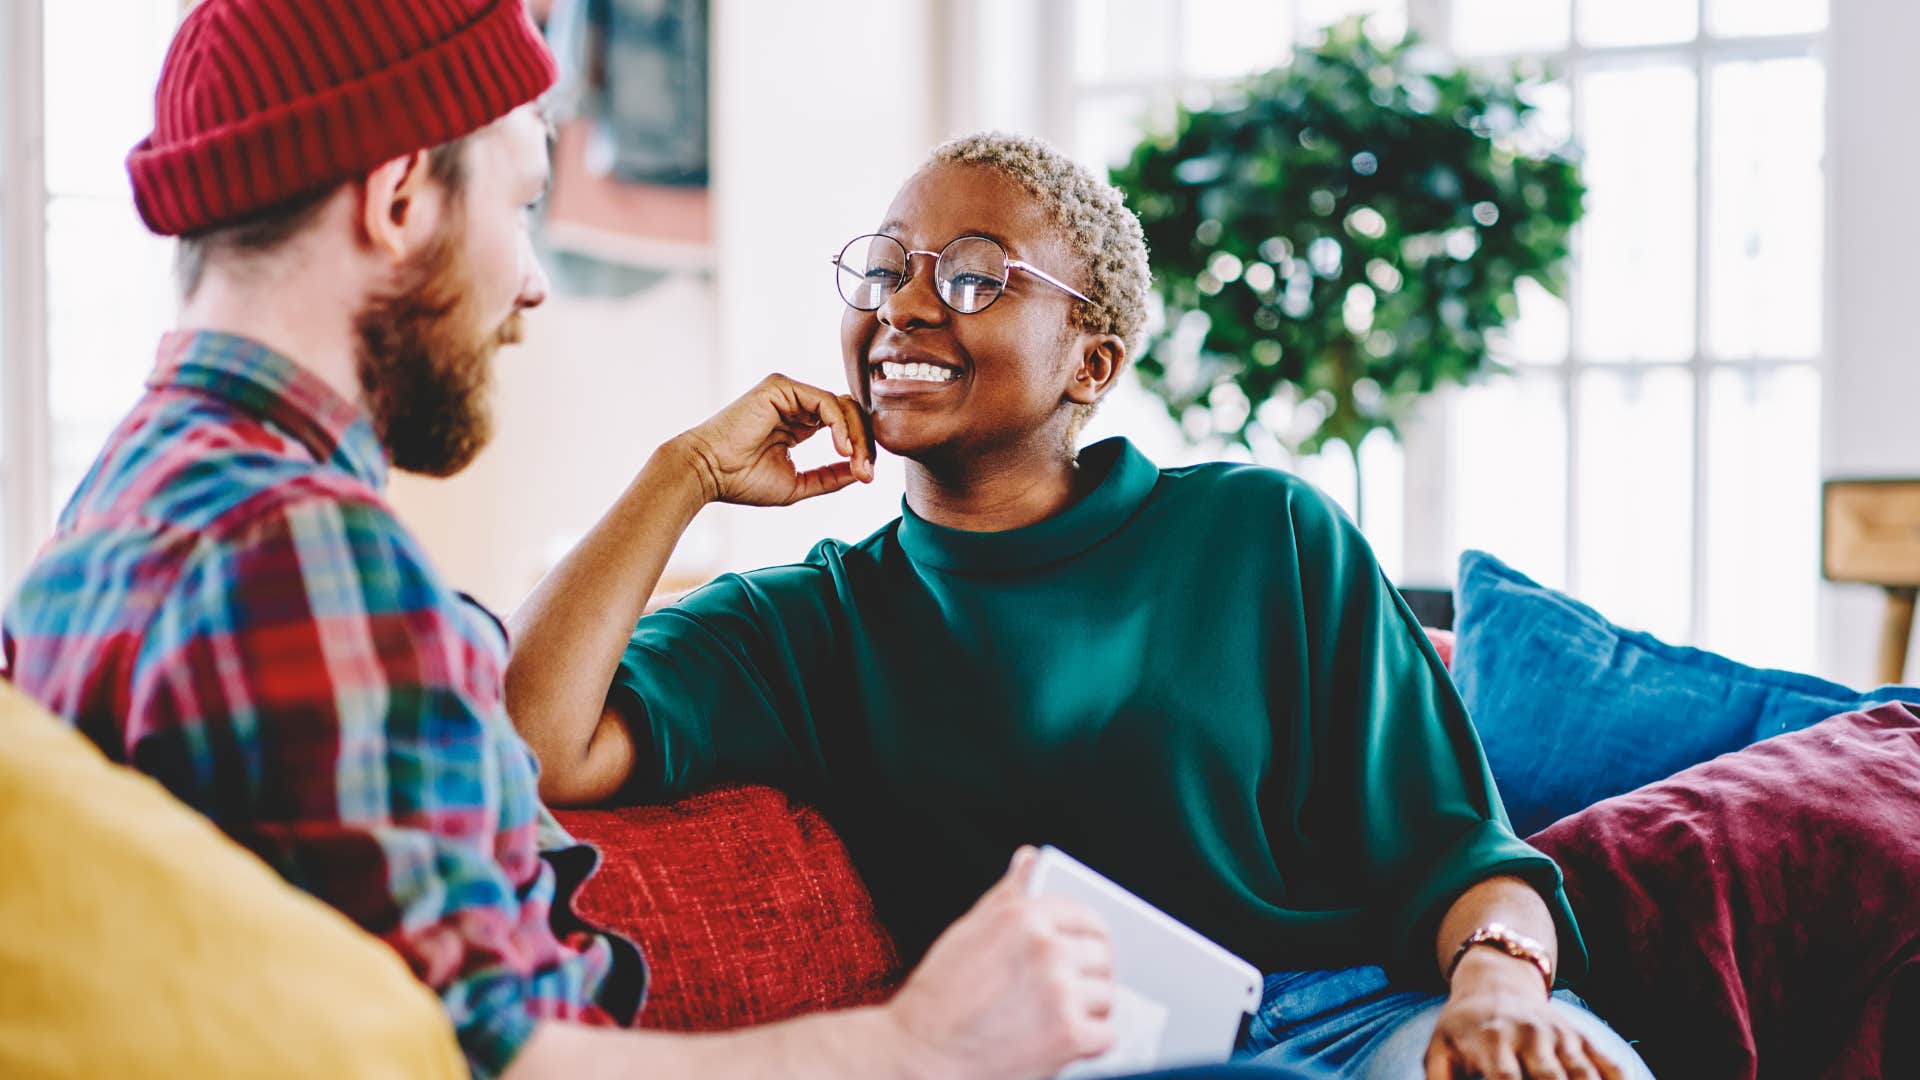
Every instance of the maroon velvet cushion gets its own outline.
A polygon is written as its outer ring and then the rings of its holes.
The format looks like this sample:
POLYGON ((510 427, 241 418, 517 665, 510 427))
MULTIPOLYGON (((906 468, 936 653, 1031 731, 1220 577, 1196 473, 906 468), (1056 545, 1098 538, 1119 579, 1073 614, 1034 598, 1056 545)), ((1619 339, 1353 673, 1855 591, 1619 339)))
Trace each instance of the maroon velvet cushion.
POLYGON ((842 843, 818 812, 771 788, 733 785, 698 794, 671 806, 563 812, 557 816, 575 836, 599 846, 605 861, 581 894, 577 908, 588 920, 626 934, 640 944, 649 962, 652 978, 641 1026, 689 1031, 731 1028, 885 998, 900 977, 899 955, 842 843))
POLYGON ((1580 989, 1601 1016, 1634 1040, 1656 1075, 1747 1080, 1757 1077, 1920 1077, 1920 757, 1920 714, 1896 705, 1839 717, 1747 747, 1568 817, 1533 837, 1532 842, 1558 860, 1593 957, 1592 975, 1580 989))

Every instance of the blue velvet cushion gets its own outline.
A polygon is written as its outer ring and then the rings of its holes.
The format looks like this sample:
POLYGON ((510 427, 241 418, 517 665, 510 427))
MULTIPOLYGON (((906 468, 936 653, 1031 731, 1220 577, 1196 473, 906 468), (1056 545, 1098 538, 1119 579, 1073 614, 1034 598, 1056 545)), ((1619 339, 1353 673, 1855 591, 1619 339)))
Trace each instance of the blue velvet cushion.
POLYGON ((1809 675, 1750 667, 1706 651, 1671 645, 1648 634, 1618 627, 1584 604, 1536 583, 1484 552, 1468 551, 1461 560, 1456 600, 1454 676, 1478 730, 1515 832, 1524 837, 1599 800, 1629 791, 1760 739, 1806 727, 1830 716, 1887 701, 1920 702, 1920 687, 1885 687, 1865 694, 1809 675))

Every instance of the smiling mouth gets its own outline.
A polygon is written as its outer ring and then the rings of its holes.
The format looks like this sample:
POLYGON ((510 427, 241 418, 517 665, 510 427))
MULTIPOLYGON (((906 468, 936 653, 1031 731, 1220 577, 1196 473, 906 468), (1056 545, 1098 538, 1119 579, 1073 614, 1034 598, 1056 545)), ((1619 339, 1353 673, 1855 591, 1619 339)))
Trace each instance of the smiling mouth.
POLYGON ((888 361, 873 365, 873 380, 875 384, 890 383, 898 386, 906 384, 923 384, 936 385, 954 382, 961 376, 958 370, 931 363, 919 362, 896 363, 888 361))

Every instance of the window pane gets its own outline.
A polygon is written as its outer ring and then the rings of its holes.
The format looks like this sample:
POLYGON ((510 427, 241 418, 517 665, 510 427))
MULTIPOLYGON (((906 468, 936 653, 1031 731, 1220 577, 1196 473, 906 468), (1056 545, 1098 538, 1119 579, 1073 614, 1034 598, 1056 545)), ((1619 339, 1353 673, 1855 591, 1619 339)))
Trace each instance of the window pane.
POLYGON ((180 6, 177 0, 119 0, 107 18, 96 3, 45 3, 45 141, 47 186, 53 194, 84 194, 126 200, 128 189, 123 159, 152 128, 153 91, 180 6))
POLYGON ((1824 72, 1820 62, 1806 58, 1715 64, 1711 76, 1708 314, 1709 348, 1719 358, 1811 358, 1820 351, 1824 238, 1824 72))
POLYGON ((1580 350, 1587 359, 1601 362, 1685 359, 1693 354, 1695 328, 1696 80, 1687 66, 1661 66, 1607 68, 1584 77, 1581 88, 1581 138, 1586 150, 1585 177, 1590 189, 1579 249, 1580 350))
POLYGON ((1184 4, 1186 73, 1207 78, 1233 77, 1268 69, 1285 61, 1291 46, 1291 5, 1273 0, 1210 0, 1184 4))
POLYGON ((1579 38, 1585 44, 1595 46, 1650 44, 1690 40, 1696 35, 1698 27, 1698 5, 1692 0, 1590 0, 1580 5, 1579 38))
POLYGON ((1366 439, 1361 448, 1362 484, 1358 486, 1364 500, 1364 514, 1357 512, 1355 470, 1352 455, 1343 444, 1333 444, 1315 456, 1294 458, 1285 467, 1323 492, 1361 525, 1375 556, 1390 579, 1400 582, 1404 563, 1405 533, 1405 458, 1403 449, 1386 432, 1375 432, 1366 439))
MULTIPOLYGON (((12 376, 12 365, 20 361, 8 349, 10 329, 6 321, 8 297, 14 296, 17 283, 7 278, 11 237, 8 231, 7 195, 14 178, 7 171, 9 153, 0 149, 0 607, 4 607, 12 592, 11 573, 16 557, 23 561, 28 553, 13 550, 13 523, 16 511, 15 500, 22 497, 17 486, 9 481, 18 466, 8 459, 12 436, 8 422, 12 413, 7 393, 12 376)), ((4 5, 0 5, 0 85, 4 85, 13 54, 12 19, 4 5)), ((11 111, 0 90, 0 147, 10 147, 15 139, 9 123, 11 111)))
POLYGON ((53 510, 61 509, 112 429, 134 402, 153 363, 158 339, 171 322, 174 308, 169 272, 170 244, 143 229, 129 200, 104 201, 69 197, 52 199, 48 210, 49 396, 52 426, 53 510))
POLYGON ((1031 8, 1018 0, 984 0, 966 9, 978 18, 977 38, 983 44, 964 91, 975 122, 982 130, 1029 130, 1040 118, 1033 87, 1044 81, 1036 74, 1042 70, 1041 44, 1031 8))
POLYGON ((1692 433, 1694 424, 1691 375, 1681 370, 1590 372, 1580 377, 1577 494, 1578 561, 1575 588, 1579 597, 1613 620, 1674 640, 1684 640, 1689 632, 1691 584, 1691 528, 1693 501, 1692 433))
POLYGON ((1460 393, 1452 425, 1453 494, 1452 535, 1459 549, 1485 549, 1550 587, 1566 586, 1567 429, 1562 378, 1557 374, 1529 372, 1515 377, 1500 378, 1460 393))
POLYGON ((1707 24, 1712 33, 1723 36, 1779 34, 1817 31, 1827 27, 1829 5, 1826 0, 1707 0, 1707 24))
MULTIPOLYGON (((1369 36, 1381 41, 1396 41, 1403 37, 1407 28, 1406 0, 1297 0, 1300 4, 1300 27, 1306 36, 1316 36, 1323 28, 1352 16, 1364 16, 1369 36)), ((1202 0, 1188 0, 1197 4, 1202 0)))
POLYGON ((1173 122, 1171 114, 1173 105, 1171 98, 1163 98, 1158 109, 1150 109, 1147 96, 1138 94, 1105 93, 1083 98, 1075 114, 1074 153, 1080 161, 1098 173, 1124 162, 1141 139, 1150 125, 1170 128, 1173 122))
POLYGON ((1815 665, 1819 566, 1819 455, 1820 377, 1815 367, 1798 365, 1776 371, 1715 371, 1709 380, 1706 606, 1705 646, 1751 664, 1809 670, 1815 665))
POLYGON ((1521 87, 1520 96, 1531 108, 1515 139, 1516 149, 1525 153, 1540 154, 1565 150, 1573 139, 1572 87, 1565 79, 1528 82, 1521 87))
MULTIPOLYGON (((13 283, 8 280, 7 269, 10 260, 4 257, 9 240, 5 208, 9 179, 4 170, 6 154, 0 152, 0 608, 11 594, 12 553, 10 549, 13 489, 7 482, 13 468, 8 459, 10 440, 8 421, 10 414, 7 391, 14 359, 8 347, 7 305, 5 299, 13 294, 13 283)), ((8 55, 8 19, 0 11, 0 58, 8 55)), ((0 113, 0 145, 6 145, 10 137, 4 113, 0 113)))
MULTIPOLYGON (((1405 449, 1385 431, 1375 431, 1363 442, 1360 459, 1364 489, 1364 531, 1377 560, 1390 580, 1402 582, 1405 568, 1406 526, 1405 449)), ((1334 449, 1336 455, 1345 456, 1339 448, 1334 449)))
POLYGON ((1496 53, 1557 50, 1568 46, 1571 21, 1571 0, 1454 0, 1451 33, 1455 48, 1463 54, 1496 53))
POLYGON ((1075 7, 1076 65, 1079 81, 1090 82, 1174 78, 1177 57, 1173 53, 1177 13, 1173 0, 1078 0, 1075 7))
POLYGON ((1568 344, 1569 318, 1566 303, 1529 278, 1521 278, 1515 287, 1520 316, 1504 328, 1489 335, 1490 344, 1497 358, 1504 362, 1520 364, 1556 363, 1565 360, 1568 344))

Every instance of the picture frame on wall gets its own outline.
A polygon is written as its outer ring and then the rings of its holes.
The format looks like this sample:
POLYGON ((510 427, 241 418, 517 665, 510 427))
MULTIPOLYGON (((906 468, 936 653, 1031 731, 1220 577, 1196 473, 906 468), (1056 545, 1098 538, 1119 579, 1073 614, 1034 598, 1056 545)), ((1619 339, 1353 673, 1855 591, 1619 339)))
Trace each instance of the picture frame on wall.
POLYGON ((560 64, 561 77, 548 101, 556 122, 552 184, 542 218, 543 243, 567 266, 590 272, 593 265, 654 273, 710 270, 713 262, 713 218, 709 183, 709 0, 530 0, 529 9, 546 34, 560 64))

